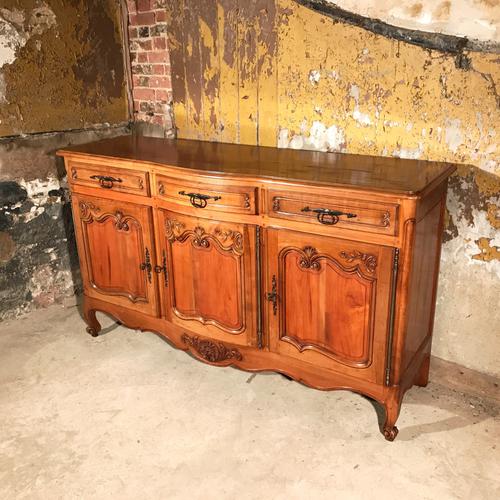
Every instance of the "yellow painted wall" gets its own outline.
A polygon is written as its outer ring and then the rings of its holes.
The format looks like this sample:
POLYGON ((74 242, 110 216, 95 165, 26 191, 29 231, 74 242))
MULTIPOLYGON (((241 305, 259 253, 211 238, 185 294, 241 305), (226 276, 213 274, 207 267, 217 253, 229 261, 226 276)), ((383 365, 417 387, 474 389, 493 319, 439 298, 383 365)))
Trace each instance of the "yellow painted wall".
POLYGON ((500 167, 498 147, 500 132, 500 54, 470 52, 471 69, 457 69, 454 56, 397 41, 329 18, 289 0, 258 0, 252 1, 206 0, 201 8, 196 0, 171 1, 169 28, 175 119, 179 137, 242 143, 457 162, 464 165, 450 183, 448 225, 445 238, 436 324, 436 352, 443 357, 498 375, 500 320, 498 304, 500 293, 500 200, 500 167), (488 344, 488 359, 480 358, 488 344))

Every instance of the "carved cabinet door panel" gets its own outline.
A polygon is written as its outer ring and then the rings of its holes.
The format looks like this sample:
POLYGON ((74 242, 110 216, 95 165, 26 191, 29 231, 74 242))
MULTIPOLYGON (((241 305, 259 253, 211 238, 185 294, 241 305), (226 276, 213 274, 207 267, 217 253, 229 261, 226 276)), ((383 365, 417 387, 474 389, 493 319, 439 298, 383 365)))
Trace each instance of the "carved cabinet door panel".
POLYGON ((168 320, 193 332, 220 340, 243 345, 255 345, 256 305, 257 295, 255 273, 255 227, 243 224, 224 222, 183 215, 165 210, 159 210, 159 222, 161 234, 160 251, 166 255, 167 272, 168 280, 163 288, 162 297, 163 313, 168 320))
POLYGON ((152 315, 157 315, 156 280, 153 270, 155 259, 154 253, 151 208, 135 204, 73 194, 72 202, 76 234, 85 293, 89 296, 152 315))
POLYGON ((393 248, 321 236, 315 236, 288 231, 270 229, 268 233, 268 271, 266 279, 267 316, 270 336, 270 350, 373 382, 383 383, 388 333, 393 248))

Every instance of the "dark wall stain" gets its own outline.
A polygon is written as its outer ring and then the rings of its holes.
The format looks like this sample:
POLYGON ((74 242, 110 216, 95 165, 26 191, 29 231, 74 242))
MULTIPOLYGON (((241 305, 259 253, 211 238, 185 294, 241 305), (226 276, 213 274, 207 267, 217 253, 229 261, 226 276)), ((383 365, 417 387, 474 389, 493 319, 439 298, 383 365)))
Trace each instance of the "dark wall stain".
POLYGON ((73 229, 72 229, 70 208, 66 192, 53 193, 44 205, 44 212, 33 219, 19 224, 31 211, 34 206, 33 200, 28 199, 22 187, 17 182, 0 182, 0 191, 2 195, 0 213, 1 226, 0 239, 3 248, 0 254, 0 320, 17 313, 26 311, 34 305, 47 305, 54 302, 55 296, 68 295, 67 287, 70 280, 63 278, 65 271, 71 271, 74 276, 77 272, 77 257, 73 229), (54 278, 52 282, 48 279, 44 280, 45 272, 54 278), (40 275, 40 282, 36 282, 37 270, 40 275), (3 245, 7 242, 10 244, 8 249, 3 245))
MULTIPOLYGON (((460 203, 459 212, 454 216, 465 220, 470 227, 475 223, 474 212, 485 212, 492 227, 500 228, 500 222, 497 218, 500 207, 497 203, 500 195, 500 177, 471 165, 460 165, 454 175, 450 176, 448 187, 449 193, 460 203)), ((458 229, 454 223, 452 218, 448 215, 446 219, 445 230, 443 236, 443 242, 449 241, 460 235, 458 229)))
POLYGON ((10 64, 6 64, 0 69, 0 73, 5 89, 4 101, 0 107, 0 136, 6 136, 30 133, 86 128, 99 123, 120 123, 128 120, 120 31, 118 3, 114 0, 47 0, 43 2, 32 0, 2 0, 2 8, 12 12, 15 8, 24 14, 24 24, 16 25, 16 29, 28 37, 26 44, 17 50, 16 59, 10 64), (49 13, 55 21, 43 24, 45 12, 49 13))
POLYGON ((67 146, 130 133, 129 127, 109 127, 104 129, 75 132, 66 132, 5 139, 0 139, 0 157, 3 161, 0 176, 0 320, 43 306, 56 302, 80 289, 80 278, 68 192, 62 159, 54 157, 56 150, 67 146), (23 186, 32 185, 29 191, 23 186))

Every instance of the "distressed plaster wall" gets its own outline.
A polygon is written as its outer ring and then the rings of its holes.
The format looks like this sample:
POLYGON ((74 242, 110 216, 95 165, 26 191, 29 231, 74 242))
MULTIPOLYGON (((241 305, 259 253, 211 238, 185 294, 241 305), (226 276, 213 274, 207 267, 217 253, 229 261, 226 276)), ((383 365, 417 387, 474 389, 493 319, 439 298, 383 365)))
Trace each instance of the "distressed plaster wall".
POLYGON ((119 4, 114 0, 1 0, 0 5, 0 137, 0 175, 0 320, 61 300, 79 286, 77 263, 66 183, 62 161, 55 156, 56 149, 72 144, 86 142, 103 137, 129 133, 127 100, 125 94, 123 57, 119 26, 119 4))
POLYGON ((86 128, 94 124, 106 122, 114 123, 127 120, 127 105, 125 97, 123 60, 119 27, 118 6, 116 0, 2 0, 0 8, 0 136, 39 132, 86 128))
POLYGON ((394 25, 406 28, 445 33, 452 35, 463 36, 484 41, 500 41, 500 30, 498 29, 500 21, 500 2, 496 0, 365 0, 325 0, 326 2, 355 13, 371 18, 376 18, 394 25))
MULTIPOLYGON (((488 51, 438 51, 402 42, 391 36, 390 29, 382 35, 316 12, 292 0, 257 0, 253 2, 221 0, 208 0, 202 4, 194 0, 169 1, 167 5, 175 121, 179 137, 254 144, 457 162, 462 165, 450 184, 436 317, 434 354, 487 373, 499 375, 500 293, 500 169, 498 147, 500 128, 500 57, 488 44, 488 51)), ((441 41, 430 36, 431 42, 440 47, 441 41)))

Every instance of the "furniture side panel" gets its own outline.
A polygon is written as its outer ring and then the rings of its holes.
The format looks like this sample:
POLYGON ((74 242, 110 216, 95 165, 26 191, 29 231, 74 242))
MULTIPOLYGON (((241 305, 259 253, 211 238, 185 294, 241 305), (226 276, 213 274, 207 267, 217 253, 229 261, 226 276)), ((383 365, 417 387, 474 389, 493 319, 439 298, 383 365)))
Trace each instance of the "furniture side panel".
POLYGON ((439 269, 439 264, 444 197, 428 211, 426 216, 416 224, 414 244, 412 255, 412 268, 408 286, 407 321, 406 332, 402 357, 401 374, 405 371, 418 351, 432 333, 436 295, 437 280, 439 269))

